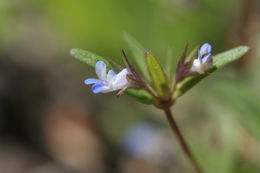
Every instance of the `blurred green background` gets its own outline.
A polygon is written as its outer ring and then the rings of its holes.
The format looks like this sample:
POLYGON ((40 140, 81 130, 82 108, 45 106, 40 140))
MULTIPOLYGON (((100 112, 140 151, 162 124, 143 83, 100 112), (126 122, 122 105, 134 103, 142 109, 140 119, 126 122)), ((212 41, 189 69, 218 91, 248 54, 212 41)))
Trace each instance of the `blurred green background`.
POLYGON ((125 48, 128 56, 132 56, 122 37, 124 33, 129 33, 155 54, 164 65, 168 53, 171 49, 173 56, 172 66, 175 66, 182 49, 187 42, 192 47, 207 42, 213 45, 213 55, 239 45, 249 45, 252 50, 238 62, 218 71, 200 83, 179 100, 173 110, 180 127, 193 151, 206 173, 258 173, 260 169, 260 81, 259 77, 260 53, 260 1, 254 0, 124 0, 0 0, 0 170, 4 173, 71 173, 91 172, 100 173, 140 173, 189 173, 193 171, 171 131, 162 113, 151 106, 143 105, 126 96, 118 98, 113 94, 94 95, 82 81, 86 78, 95 76, 93 70, 69 56, 70 48, 82 48, 122 63, 120 51, 125 48))

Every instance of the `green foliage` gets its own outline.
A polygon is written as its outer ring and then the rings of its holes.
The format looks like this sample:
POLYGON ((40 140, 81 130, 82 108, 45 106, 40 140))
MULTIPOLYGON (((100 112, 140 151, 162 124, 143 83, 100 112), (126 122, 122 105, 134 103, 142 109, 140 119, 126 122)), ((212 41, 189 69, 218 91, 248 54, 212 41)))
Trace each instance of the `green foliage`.
POLYGON ((145 104, 153 104, 155 103, 155 99, 150 93, 145 90, 135 89, 128 89, 124 92, 130 96, 134 97, 135 98, 139 101, 145 104))
POLYGON ((247 46, 239 46, 235 48, 234 48, 219 54, 214 57, 213 62, 213 67, 214 65, 217 69, 222 67, 242 57, 245 53, 249 51, 250 48, 247 46))
POLYGON ((89 51, 81 50, 83 49, 74 48, 73 50, 72 48, 70 52, 73 57, 81 61, 82 62, 83 62, 90 66, 95 68, 95 64, 99 61, 104 61, 106 63, 107 67, 108 70, 112 69, 112 67, 110 63, 104 58, 89 51))
POLYGON ((149 52, 147 52, 146 55, 146 60, 147 68, 149 72, 150 76, 152 80, 152 82, 156 90, 161 96, 165 95, 170 92, 168 91, 170 90, 169 87, 167 78, 164 71, 161 66, 157 59, 149 52))
POLYGON ((168 78, 170 81, 173 77, 173 73, 174 75, 173 70, 174 72, 175 63, 173 62, 174 60, 173 54, 173 50, 172 48, 168 48, 167 55, 166 53, 165 63, 162 65, 165 67, 165 71, 167 75, 168 73, 168 78))
POLYGON ((224 81, 226 82, 220 83, 213 83, 213 85, 209 87, 208 93, 209 92, 214 95, 214 98, 218 100, 221 104, 221 106, 226 105, 227 108, 232 110, 237 119, 241 120, 240 121, 259 141, 260 139, 260 133, 259 129, 260 125, 260 106, 259 108, 260 99, 258 94, 252 91, 250 87, 242 83, 238 82, 224 81))
POLYGON ((224 66, 231 63, 240 58, 249 50, 249 47, 245 46, 240 46, 238 47, 237 47, 214 56, 213 61, 213 65, 209 70, 208 68, 207 73, 198 75, 190 76, 186 78, 182 81, 177 84, 176 86, 176 90, 173 94, 173 98, 175 99, 179 97, 185 93, 191 88, 195 85, 201 80, 216 70, 223 67, 224 66))
POLYGON ((138 41, 128 34, 124 34, 124 38, 130 49, 133 55, 133 59, 134 59, 139 69, 142 73, 145 78, 148 79, 149 79, 148 71, 147 70, 145 61, 145 57, 144 55, 145 49, 138 41))

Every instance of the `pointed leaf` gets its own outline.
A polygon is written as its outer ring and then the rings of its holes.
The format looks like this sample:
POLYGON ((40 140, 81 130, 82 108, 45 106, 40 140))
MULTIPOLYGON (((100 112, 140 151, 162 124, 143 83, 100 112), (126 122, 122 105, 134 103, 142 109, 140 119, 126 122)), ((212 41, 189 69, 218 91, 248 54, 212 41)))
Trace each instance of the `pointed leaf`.
POLYGON ((131 51, 132 51, 133 57, 138 67, 138 68, 143 75, 145 79, 149 79, 149 75, 146 66, 145 59, 144 55, 145 49, 137 40, 128 34, 124 34, 124 39, 128 45, 131 51))
POLYGON ((234 48, 214 56, 213 61, 213 66, 209 69, 207 70, 208 74, 205 74, 190 76, 186 78, 180 82, 176 85, 176 89, 174 93, 173 94, 173 99, 175 99, 181 96, 182 95, 195 85, 201 80, 207 76, 211 73, 220 68, 221 68, 226 65, 233 62, 238 59, 242 57, 249 49, 249 47, 245 46, 240 46, 235 48, 234 48))
POLYGON ((186 59, 187 61, 194 60, 194 57, 196 57, 198 53, 199 48, 201 47, 199 45, 195 47, 190 53, 186 59))
POLYGON ((84 50, 77 48, 73 48, 75 49, 71 49, 70 54, 75 58, 81 61, 82 62, 83 62, 90 66, 95 68, 95 66, 98 60, 99 61, 104 61, 106 63, 107 67, 108 70, 112 69, 112 67, 110 63, 104 58, 89 51, 84 50))
POLYGON ((155 99, 150 93, 145 90, 135 89, 127 89, 125 92, 126 94, 135 98, 139 101, 145 104, 153 104, 155 103, 155 99))
POLYGON ((164 71, 163 70, 157 59, 149 52, 146 52, 146 62, 148 70, 154 86, 159 95, 167 95, 165 94, 169 93, 169 86, 167 78, 164 71))
POLYGON ((247 46, 240 46, 235 48, 234 48, 219 54, 215 56, 213 60, 213 64, 216 68, 220 68, 240 58, 247 52, 248 52, 250 48, 247 46))

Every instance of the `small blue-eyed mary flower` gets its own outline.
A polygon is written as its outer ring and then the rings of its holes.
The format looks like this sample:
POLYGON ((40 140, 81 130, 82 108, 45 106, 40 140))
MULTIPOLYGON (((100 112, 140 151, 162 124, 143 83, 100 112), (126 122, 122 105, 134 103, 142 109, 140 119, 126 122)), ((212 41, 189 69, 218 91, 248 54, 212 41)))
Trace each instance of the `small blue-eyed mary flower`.
POLYGON ((110 70, 107 72, 106 64, 102 61, 98 61, 95 66, 95 70, 98 77, 98 79, 93 78, 89 78, 85 80, 85 84, 87 85, 94 84, 92 87, 92 92, 96 94, 97 93, 105 93, 123 89, 126 89, 129 85, 129 83, 127 79, 127 76, 129 73, 128 69, 125 68, 117 74, 112 70, 110 70))
POLYGON ((201 74, 205 72, 205 70, 212 66, 212 59, 211 50, 212 48, 210 44, 206 43, 204 44, 203 44, 200 48, 198 52, 198 58, 194 60, 191 68, 191 71, 200 73, 201 74))

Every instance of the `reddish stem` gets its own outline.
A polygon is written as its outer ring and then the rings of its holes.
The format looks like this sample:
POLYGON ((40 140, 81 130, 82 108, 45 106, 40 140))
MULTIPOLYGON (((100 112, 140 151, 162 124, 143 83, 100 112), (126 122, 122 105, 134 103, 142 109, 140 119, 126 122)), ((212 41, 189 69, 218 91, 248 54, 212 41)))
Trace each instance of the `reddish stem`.
POLYGON ((166 115, 168 121, 179 142, 184 152, 189 159, 196 172, 197 173, 203 173, 202 169, 201 168, 195 159, 190 149, 181 132, 174 118, 170 109, 170 107, 167 107, 163 109, 166 115))

